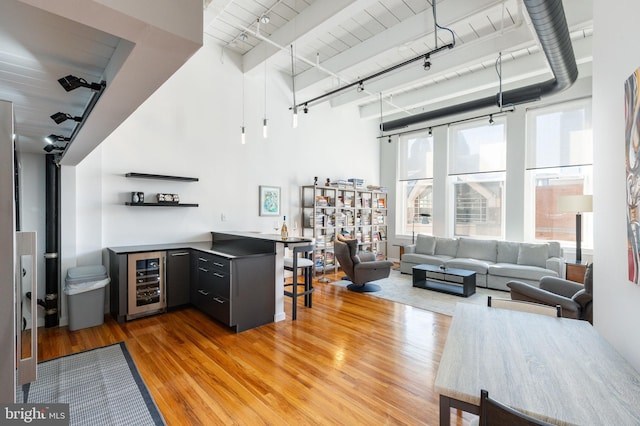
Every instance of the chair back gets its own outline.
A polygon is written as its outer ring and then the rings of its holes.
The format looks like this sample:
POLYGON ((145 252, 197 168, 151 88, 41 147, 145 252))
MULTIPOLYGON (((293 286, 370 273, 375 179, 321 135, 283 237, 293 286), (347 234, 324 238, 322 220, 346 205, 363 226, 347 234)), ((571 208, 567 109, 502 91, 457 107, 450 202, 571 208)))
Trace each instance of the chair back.
POLYGON ((357 240, 346 240, 339 237, 334 240, 334 251, 335 257, 344 273, 346 274, 349 279, 354 280, 354 264, 352 256, 352 251, 354 244, 357 250, 357 240))
POLYGON ((487 301, 489 307, 508 309, 557 317, 561 317, 562 310, 560 305, 552 306, 518 300, 495 298, 488 296, 487 301))
POLYGON ((552 424, 534 418, 511 408, 489 397, 487 390, 481 390, 480 411, 479 426, 503 425, 516 426, 548 426, 552 424))

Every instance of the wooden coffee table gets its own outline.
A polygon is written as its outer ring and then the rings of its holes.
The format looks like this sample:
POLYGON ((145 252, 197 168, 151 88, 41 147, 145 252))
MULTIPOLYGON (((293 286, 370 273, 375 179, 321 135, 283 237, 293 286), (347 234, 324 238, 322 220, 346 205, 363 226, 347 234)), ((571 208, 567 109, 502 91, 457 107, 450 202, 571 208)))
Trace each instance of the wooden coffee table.
POLYGON ((425 264, 417 265, 412 268, 413 283, 413 287, 417 287, 446 293, 464 297, 468 297, 476 292, 476 272, 467 270, 454 268, 447 268, 425 264))

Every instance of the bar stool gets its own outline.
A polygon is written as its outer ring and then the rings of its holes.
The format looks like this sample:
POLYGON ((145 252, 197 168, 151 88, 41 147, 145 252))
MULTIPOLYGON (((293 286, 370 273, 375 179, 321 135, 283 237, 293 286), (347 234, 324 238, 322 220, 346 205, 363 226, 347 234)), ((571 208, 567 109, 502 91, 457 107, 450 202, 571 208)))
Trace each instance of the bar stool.
POLYGON ((297 313, 297 297, 304 296, 304 306, 312 308, 312 294, 314 290, 312 280, 313 256, 314 244, 306 244, 289 245, 293 252, 293 257, 284 257, 284 269, 293 272, 293 282, 285 285, 284 295, 292 298, 292 319, 296 321, 297 313), (304 281, 303 283, 298 283, 298 270, 302 270, 304 281), (297 290, 300 285, 304 285, 304 289, 301 293, 297 290), (287 291, 287 287, 291 287, 291 291, 287 291))

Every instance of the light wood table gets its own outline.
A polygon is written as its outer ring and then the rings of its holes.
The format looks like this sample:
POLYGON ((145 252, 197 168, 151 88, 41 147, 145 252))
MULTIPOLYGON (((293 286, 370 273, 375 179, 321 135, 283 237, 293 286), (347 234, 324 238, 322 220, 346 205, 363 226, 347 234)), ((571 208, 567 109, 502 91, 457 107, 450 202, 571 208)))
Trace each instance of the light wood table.
POLYGON ((588 322, 570 319, 558 318, 464 303, 457 303, 435 382, 435 389, 440 395, 440 425, 450 425, 450 407, 478 414, 481 389, 486 389, 490 396, 515 409, 545 421, 560 425, 640 425, 640 376, 588 322))

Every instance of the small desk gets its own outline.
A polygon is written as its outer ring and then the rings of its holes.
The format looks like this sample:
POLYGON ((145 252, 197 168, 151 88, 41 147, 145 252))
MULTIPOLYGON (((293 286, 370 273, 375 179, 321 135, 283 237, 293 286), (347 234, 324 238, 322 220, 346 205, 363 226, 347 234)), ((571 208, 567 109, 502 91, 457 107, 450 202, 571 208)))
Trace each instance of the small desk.
POLYGON ((464 303, 457 303, 435 381, 435 389, 440 395, 440 425, 450 425, 450 407, 478 414, 481 388, 488 390, 490 396, 517 410, 539 419, 559 425, 623 425, 640 424, 640 376, 587 321, 551 317, 464 303))

